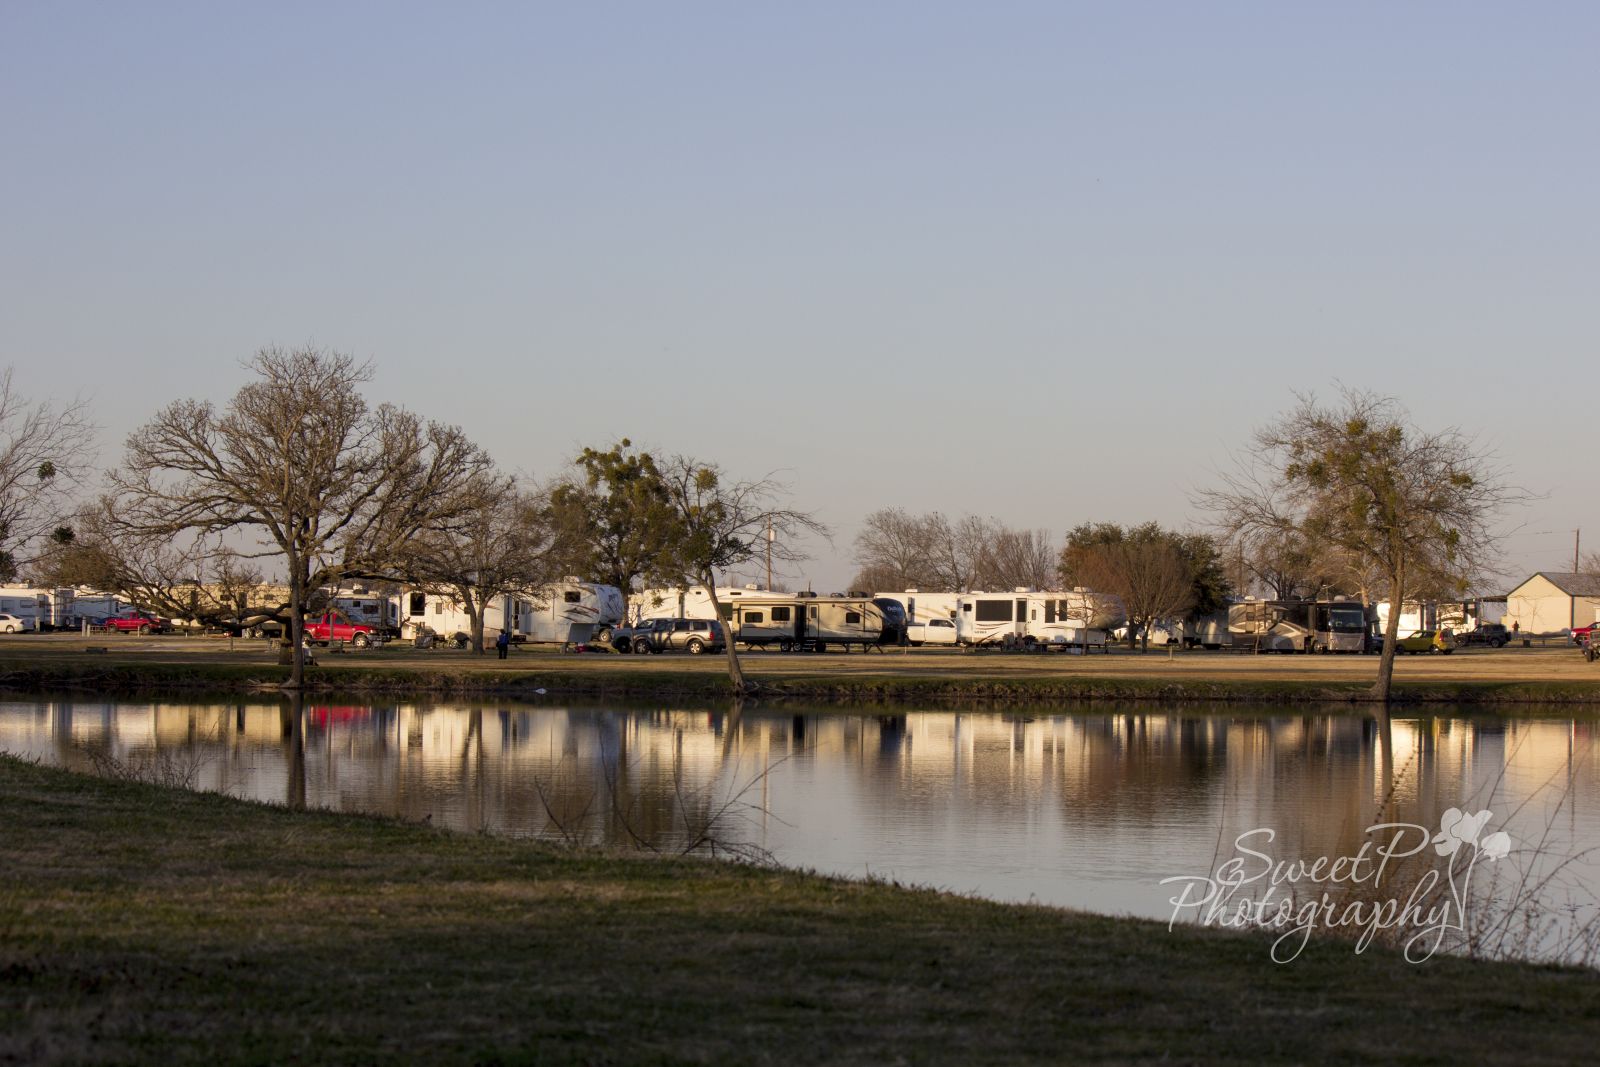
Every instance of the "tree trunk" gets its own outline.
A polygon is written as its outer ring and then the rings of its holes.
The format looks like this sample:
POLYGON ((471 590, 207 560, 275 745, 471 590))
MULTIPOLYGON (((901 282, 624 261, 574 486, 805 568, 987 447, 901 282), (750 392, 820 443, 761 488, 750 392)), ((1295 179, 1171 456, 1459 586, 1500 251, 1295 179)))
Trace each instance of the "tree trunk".
POLYGON ((735 695, 741 697, 749 691, 749 687, 743 675, 735 644, 731 620, 724 618, 715 591, 714 580, 709 576, 702 576, 702 583, 707 589, 716 618, 723 631, 726 657, 730 679, 735 695))
POLYGON ((481 655, 485 652, 484 639, 486 605, 478 603, 472 591, 466 591, 465 603, 469 618, 469 625, 472 651, 476 654, 481 655))
POLYGON ((1385 627, 1384 641, 1381 652, 1378 678, 1370 694, 1374 700, 1385 705, 1389 702, 1392 686, 1392 677, 1398 637, 1399 621, 1404 602, 1404 565, 1400 562, 1390 570, 1390 615, 1385 627))
POLYGON ((298 556, 291 555, 289 559, 290 595, 288 632, 291 643, 291 664, 290 677, 284 688, 298 690, 303 688, 305 652, 304 641, 305 589, 306 582, 298 556))

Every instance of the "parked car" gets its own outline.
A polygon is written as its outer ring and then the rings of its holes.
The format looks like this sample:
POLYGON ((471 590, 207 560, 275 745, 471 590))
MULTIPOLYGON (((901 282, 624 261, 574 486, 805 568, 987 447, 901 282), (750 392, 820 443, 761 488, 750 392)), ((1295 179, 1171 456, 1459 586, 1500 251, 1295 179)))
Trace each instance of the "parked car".
POLYGON ((306 643, 327 645, 335 641, 347 642, 356 648, 366 648, 382 640, 377 628, 364 623, 353 623, 339 613, 327 612, 316 616, 308 616, 304 622, 303 636, 306 643))
POLYGON ((1496 623, 1486 623, 1473 630, 1458 634, 1456 641, 1458 647, 1465 647, 1473 645, 1483 645, 1495 648, 1502 648, 1511 640, 1511 633, 1505 625, 1496 623))
POLYGON ((172 628, 171 620, 140 610, 132 610, 104 620, 103 624, 106 629, 114 632, 148 634, 169 632, 172 628))
POLYGON ((920 646, 925 644, 954 646, 957 642, 955 622, 947 619, 931 619, 925 621, 908 624, 906 629, 907 639, 912 646, 920 646))
POLYGON ((10 614, 0 614, 0 632, 7 633, 14 633, 23 632, 29 629, 27 621, 17 616, 10 614))
MULTIPOLYGON (((715 620, 679 618, 650 619, 647 627, 635 628, 627 639, 627 650, 637 654, 654 653, 676 650, 696 654, 723 649, 725 643, 723 626, 715 620)), ((620 649, 618 633, 613 633, 613 644, 620 649)))
POLYGON ((1449 631, 1419 630, 1412 634, 1398 640, 1396 647, 1397 654, 1439 653, 1448 654, 1455 648, 1454 643, 1449 631))

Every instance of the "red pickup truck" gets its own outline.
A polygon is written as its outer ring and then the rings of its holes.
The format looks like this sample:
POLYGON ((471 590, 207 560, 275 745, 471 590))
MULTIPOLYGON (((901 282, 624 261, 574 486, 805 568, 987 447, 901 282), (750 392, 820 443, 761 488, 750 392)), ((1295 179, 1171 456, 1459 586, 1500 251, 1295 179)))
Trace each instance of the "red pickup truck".
POLYGON ((381 639, 375 627, 360 623, 353 623, 341 615, 331 612, 316 616, 308 616, 304 623, 304 637, 307 642, 324 645, 337 641, 346 642, 357 648, 367 648, 381 639))

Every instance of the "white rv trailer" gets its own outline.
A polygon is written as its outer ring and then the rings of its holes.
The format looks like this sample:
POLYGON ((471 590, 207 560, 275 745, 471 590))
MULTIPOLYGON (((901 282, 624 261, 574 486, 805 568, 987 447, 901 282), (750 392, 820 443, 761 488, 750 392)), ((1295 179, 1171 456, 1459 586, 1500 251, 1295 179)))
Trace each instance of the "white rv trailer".
MULTIPOLYGON (((686 590, 676 587, 646 589, 633 595, 629 603, 629 617, 633 624, 656 618, 714 619, 717 614, 712 607, 711 599, 704 586, 697 585, 686 590)), ((716 595, 726 617, 729 604, 745 598, 786 598, 792 594, 775 593, 752 585, 738 586, 716 586, 716 595)))
MULTIPOLYGON (((608 640, 609 629, 622 621, 622 596, 617 587, 586 582, 571 577, 539 588, 491 598, 484 612, 485 639, 492 640, 505 630, 514 642, 573 644, 608 640)), ((409 640, 428 632, 462 645, 470 636, 471 622, 463 604, 454 597, 410 588, 401 594, 401 636, 409 640)))
POLYGON ((85 590, 75 591, 73 602, 73 613, 71 625, 76 629, 85 620, 100 620, 121 614, 129 606, 123 598, 117 595, 85 590))
POLYGON ((847 652, 851 645, 873 646, 884 639, 885 621, 883 609, 874 603, 871 596, 819 596, 809 593, 787 594, 745 595, 730 601, 728 628, 732 639, 755 649, 775 645, 782 651, 825 651, 830 644, 844 646, 847 652))
POLYGON ((934 619, 953 621, 957 613, 960 593, 938 592, 923 592, 916 589, 902 591, 874 593, 875 597, 895 600, 902 604, 905 611, 907 624, 924 623, 934 619))
POLYGON ((400 636, 400 596, 388 595, 365 589, 340 589, 329 600, 330 605, 354 623, 370 626, 390 637, 400 636))
POLYGON ((1061 647, 1076 645, 1106 646, 1108 631, 1125 622, 1125 614, 1119 598, 1078 588, 1071 591, 1037 591, 1021 589, 1008 593, 969 593, 959 597, 956 622, 958 644, 970 646, 1002 643, 1009 637, 1025 643, 1061 647))
POLYGON ((22 620, 27 629, 38 631, 67 628, 73 625, 75 591, 70 588, 47 589, 21 586, 0 586, 0 613, 11 614, 22 620))

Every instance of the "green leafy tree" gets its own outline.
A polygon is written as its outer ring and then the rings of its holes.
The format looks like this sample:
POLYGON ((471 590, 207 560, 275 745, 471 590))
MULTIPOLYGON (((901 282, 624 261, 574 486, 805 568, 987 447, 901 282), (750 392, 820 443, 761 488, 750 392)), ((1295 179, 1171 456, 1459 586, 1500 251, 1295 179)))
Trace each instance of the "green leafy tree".
POLYGON ((1256 433, 1250 455, 1220 488, 1202 493, 1200 500, 1230 536, 1297 533, 1313 545, 1325 545, 1343 554, 1349 568, 1368 568, 1378 576, 1391 605, 1373 698, 1385 703, 1390 699, 1400 608, 1409 596, 1445 590, 1461 593, 1490 566, 1496 542, 1491 524, 1503 508, 1524 495, 1508 485, 1472 440, 1455 429, 1427 433, 1413 425, 1404 409, 1393 399, 1365 391, 1345 390, 1331 407, 1304 396, 1296 408, 1256 433))
POLYGON ((635 449, 625 437, 604 452, 586 447, 574 461, 575 474, 551 489, 548 509, 557 544, 551 553, 571 574, 618 587, 627 598, 638 580, 660 576, 659 560, 678 534, 679 512, 674 508, 664 476, 650 453, 635 449))

